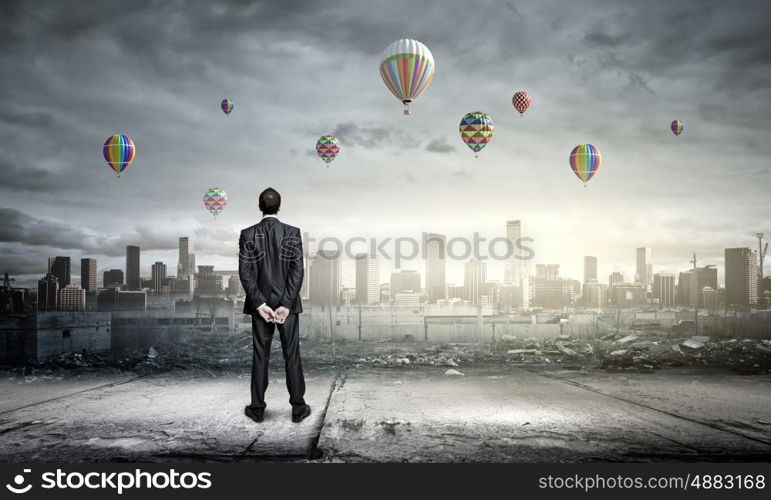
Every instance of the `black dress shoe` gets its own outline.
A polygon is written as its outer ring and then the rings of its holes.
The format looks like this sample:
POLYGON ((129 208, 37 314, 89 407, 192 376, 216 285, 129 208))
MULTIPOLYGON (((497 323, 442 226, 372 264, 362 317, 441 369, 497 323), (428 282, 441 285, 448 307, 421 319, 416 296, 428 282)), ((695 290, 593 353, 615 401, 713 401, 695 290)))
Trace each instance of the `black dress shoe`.
POLYGON ((296 423, 300 422, 311 414, 311 410, 310 406, 306 404, 297 411, 293 410, 292 415, 292 421, 296 423))
POLYGON ((263 409, 255 408, 249 406, 245 406, 245 415, 253 420, 258 423, 263 421, 264 411, 263 409))

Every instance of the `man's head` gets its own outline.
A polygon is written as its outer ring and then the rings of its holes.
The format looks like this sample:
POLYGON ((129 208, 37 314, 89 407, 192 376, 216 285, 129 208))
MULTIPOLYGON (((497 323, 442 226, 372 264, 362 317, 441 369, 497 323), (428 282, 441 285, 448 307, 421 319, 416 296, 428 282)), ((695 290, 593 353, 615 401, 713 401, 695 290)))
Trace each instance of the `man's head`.
POLYGON ((281 202, 281 196, 276 190, 271 187, 269 187, 262 192, 259 196, 259 208, 264 215, 275 215, 279 210, 281 202))

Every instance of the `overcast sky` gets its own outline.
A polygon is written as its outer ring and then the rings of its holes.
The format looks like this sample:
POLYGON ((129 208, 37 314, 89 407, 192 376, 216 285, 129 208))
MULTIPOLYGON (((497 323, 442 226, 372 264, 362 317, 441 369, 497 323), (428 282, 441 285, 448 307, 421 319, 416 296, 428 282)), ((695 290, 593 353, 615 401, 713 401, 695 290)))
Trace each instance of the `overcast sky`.
MULTIPOLYGON (((695 250, 701 263, 722 265, 724 247, 753 246, 757 230, 771 235, 769 218, 771 82, 771 3, 765 0, 726 2, 695 0, 630 2, 541 0, 528 2, 410 1, 259 2, 163 1, 27 2, 3 0, 0 13, 0 271, 36 276, 44 273, 48 255, 71 255, 76 275, 80 257, 97 257, 99 270, 124 266, 125 244, 141 245, 143 275, 156 259, 176 270, 178 236, 194 236, 199 263, 234 270, 238 230, 258 220, 257 193, 270 184, 283 194, 282 219, 315 236, 418 237, 423 230, 470 238, 475 231, 490 239, 504 234, 506 219, 522 219, 526 236, 534 237, 535 263, 561 263, 563 275, 582 278, 582 255, 598 255, 601 281, 612 271, 621 270, 632 280, 635 246, 652 246, 654 271, 681 271, 695 250), (407 117, 379 78, 380 52, 394 39, 416 38, 431 48, 436 62, 435 79, 407 117), (477 160, 459 139, 458 124, 464 113, 477 110, 489 112, 496 125, 494 138, 477 160), (115 133, 130 135, 137 147, 135 162, 119 180, 106 165, 100 151, 105 138, 115 133), (567 156, 576 143, 593 143, 603 154, 602 168, 585 190, 569 168, 567 156), (343 152, 328 169, 314 154, 315 139, 331 132, 339 137, 343 152), (203 192, 214 185, 228 190, 231 202, 216 222, 202 207, 203 192), (523 119, 510 106, 514 90, 528 90, 534 101, 523 119), (218 106, 225 96, 234 100, 234 112, 227 118, 218 106), (684 121, 684 134, 675 138, 668 126, 676 118, 684 121)), ((462 263, 451 264, 448 280, 462 283, 462 263)), ((501 280, 504 266, 491 263, 489 278, 501 280)), ((423 270, 422 262, 403 266, 423 270)))

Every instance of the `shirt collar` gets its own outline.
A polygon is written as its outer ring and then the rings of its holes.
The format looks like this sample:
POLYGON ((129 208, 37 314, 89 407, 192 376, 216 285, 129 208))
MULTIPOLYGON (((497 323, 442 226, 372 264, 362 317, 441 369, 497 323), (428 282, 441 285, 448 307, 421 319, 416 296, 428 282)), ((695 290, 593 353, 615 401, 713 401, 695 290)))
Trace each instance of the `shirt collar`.
POLYGON ((276 218, 277 220, 277 215, 273 214, 266 214, 268 215, 263 215, 262 219, 271 218, 276 218))

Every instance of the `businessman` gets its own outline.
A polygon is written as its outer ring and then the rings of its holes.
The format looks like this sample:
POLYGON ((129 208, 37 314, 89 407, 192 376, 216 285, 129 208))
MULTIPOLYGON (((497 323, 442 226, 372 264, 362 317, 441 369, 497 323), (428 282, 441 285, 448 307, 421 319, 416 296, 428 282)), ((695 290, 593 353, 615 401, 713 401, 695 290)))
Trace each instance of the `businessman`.
POLYGON ((304 274, 301 235, 298 228, 282 223, 277 217, 281 202, 281 195, 272 188, 267 188, 259 195, 259 207, 263 216, 259 223, 241 231, 239 243, 239 276, 246 294, 243 312, 252 316, 253 358, 251 381, 251 404, 245 408, 245 415, 257 422, 262 422, 266 405, 264 397, 268 384, 268 369, 271 344, 275 328, 279 331, 285 364, 286 382, 290 397, 289 401, 292 407, 292 420, 298 423, 310 415, 312 409, 304 401, 305 386, 299 350, 299 315, 302 311, 300 292, 304 274))

